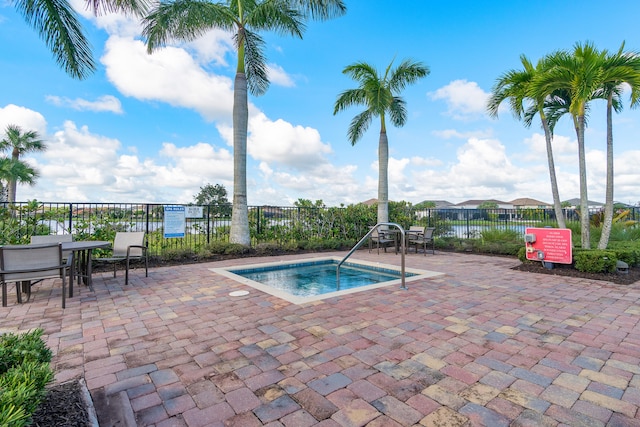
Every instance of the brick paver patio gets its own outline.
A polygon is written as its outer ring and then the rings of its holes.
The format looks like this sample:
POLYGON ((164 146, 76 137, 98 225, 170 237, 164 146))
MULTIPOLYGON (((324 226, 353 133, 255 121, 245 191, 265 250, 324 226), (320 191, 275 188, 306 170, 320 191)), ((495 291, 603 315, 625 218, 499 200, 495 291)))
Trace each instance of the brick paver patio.
MULTIPOLYGON (((19 306, 13 301, 0 311, 1 331, 23 332, 40 326, 54 355, 53 365, 58 383, 82 376, 95 400, 121 402, 117 424, 99 412, 100 425, 179 426, 473 426, 640 426, 640 282, 626 287, 605 282, 519 272, 509 269, 519 262, 515 259, 438 252, 434 255, 407 255, 407 266, 446 273, 446 275, 410 283, 408 291, 393 286, 296 306, 211 272, 209 268, 276 260, 249 259, 152 269, 148 278, 135 269, 128 287, 109 273, 96 274, 93 293, 82 287, 62 311, 58 286, 45 283, 34 288, 33 301, 19 306), (231 297, 230 291, 249 290, 247 296, 231 297)), ((399 265, 401 256, 364 251, 357 251, 352 258, 399 265)))

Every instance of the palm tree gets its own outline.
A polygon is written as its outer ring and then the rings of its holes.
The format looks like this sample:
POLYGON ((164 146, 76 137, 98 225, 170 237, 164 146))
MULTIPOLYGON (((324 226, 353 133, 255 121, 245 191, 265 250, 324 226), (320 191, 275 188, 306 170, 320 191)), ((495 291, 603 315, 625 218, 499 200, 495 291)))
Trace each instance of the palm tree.
MULTIPOLYGON (((5 184, 10 191, 11 187, 11 183, 19 182, 23 184, 33 185, 38 176, 38 172, 23 161, 17 161, 10 158, 0 158, 0 191, 5 192, 3 187, 5 184)), ((10 202, 15 202, 15 190, 13 193, 14 200, 11 200, 11 190, 6 200, 10 202)), ((4 195, 0 196, 0 200, 4 199, 4 195)))
POLYGON ((45 142, 40 139, 37 131, 29 131, 23 132, 19 126, 13 125, 8 125, 5 132, 5 138, 0 141, 0 151, 11 150, 11 157, 3 160, 10 160, 10 164, 6 162, 3 165, 4 178, 8 184, 8 202, 16 202, 16 186, 17 182, 32 184, 33 179, 28 179, 26 175, 31 175, 34 179, 38 174, 27 165, 20 161, 20 156, 26 153, 44 151, 46 148, 45 142))
POLYGON ((544 60, 546 71, 537 75, 533 82, 533 93, 546 94, 550 95, 559 92, 566 94, 570 100, 568 110, 572 117, 577 136, 580 190, 581 246, 585 249, 590 249, 590 219, 588 207, 588 197, 586 173, 585 143, 584 138, 586 113, 588 104, 597 94, 603 83, 602 76, 602 66, 606 57, 606 52, 601 52, 590 42, 582 44, 578 42, 574 47, 573 52, 559 51, 547 56, 544 60))
POLYGON ((265 44, 258 31, 273 31, 302 38, 305 29, 304 22, 307 18, 326 19, 344 14, 347 10, 343 0, 227 0, 223 2, 215 2, 207 0, 174 0, 160 2, 144 20, 143 36, 147 37, 147 47, 149 54, 162 47, 171 39, 190 41, 198 38, 211 29, 215 28, 234 32, 234 39, 238 54, 234 88, 233 123, 234 163, 234 185, 230 242, 246 245, 250 245, 246 182, 246 165, 248 114, 248 91, 257 96, 265 93, 269 85, 266 67, 266 59, 263 53, 265 44))
POLYGON ((349 76, 359 83, 359 87, 355 89, 350 89, 339 94, 334 107, 334 115, 343 110, 356 105, 364 105, 366 109, 353 118, 348 130, 348 138, 353 146, 365 133, 374 117, 380 117, 380 128, 378 154, 379 166, 378 193, 378 212, 377 219, 378 223, 388 222, 388 139, 386 129, 386 120, 387 114, 393 126, 400 127, 406 123, 407 117, 406 102, 398 95, 405 87, 430 73, 429 68, 421 63, 406 59, 396 68, 392 70, 393 61, 387 66, 384 75, 380 76, 374 66, 364 62, 358 62, 344 68, 343 73, 349 76))
POLYGON ((620 48, 615 54, 607 56, 603 66, 603 82, 602 91, 607 100, 606 116, 607 124, 607 161, 606 186, 604 216, 601 236, 598 245, 598 249, 607 249, 613 220, 614 201, 614 186, 613 143, 612 118, 612 110, 619 111, 622 107, 621 103, 616 102, 620 97, 625 83, 631 87, 631 107, 637 106, 640 99, 640 56, 634 52, 624 53, 624 41, 620 48))
MULTIPOLYGON (((15 0, 15 8, 24 18, 28 25, 33 27, 51 51, 58 65, 74 78, 83 79, 95 70, 96 65, 92 54, 90 45, 84 34, 76 13, 67 0, 43 0, 35 2, 31 0, 15 0)), ((142 16, 147 10, 147 0, 87 0, 88 5, 93 7, 95 13, 117 11, 129 12, 142 16)))
POLYGON ((543 64, 540 60, 535 67, 526 56, 521 55, 520 59, 524 70, 510 70, 499 78, 492 89, 492 95, 488 103, 488 111, 491 116, 497 117, 499 108, 503 101, 508 100, 513 114, 519 120, 524 120, 525 126, 530 127, 533 117, 537 114, 540 118, 545 137, 548 165, 550 177, 553 202, 555 215, 560 228, 566 228, 565 220, 559 195, 552 146, 553 128, 544 111, 545 101, 551 99, 548 94, 532 94, 532 81, 537 74, 544 72, 543 64), (525 110, 525 103, 529 103, 529 108, 525 110))

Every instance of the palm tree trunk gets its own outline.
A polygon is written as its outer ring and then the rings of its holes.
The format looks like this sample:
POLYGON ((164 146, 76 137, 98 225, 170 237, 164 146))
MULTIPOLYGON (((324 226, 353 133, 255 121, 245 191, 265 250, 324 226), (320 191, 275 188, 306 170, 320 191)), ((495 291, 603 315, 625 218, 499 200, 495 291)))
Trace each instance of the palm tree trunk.
POLYGON ((555 170, 555 166, 552 148, 552 137, 547 120, 546 119, 543 112, 540 112, 543 128, 545 135, 548 163, 551 185, 552 195, 555 215, 559 228, 566 228, 564 213, 562 209, 559 193, 556 174, 555 170))
POLYGON ((586 162, 584 142, 584 131, 585 127, 584 122, 584 114, 582 113, 577 118, 576 127, 578 143, 580 194, 580 208, 581 230, 581 247, 584 249, 590 249, 590 219, 588 205, 588 201, 586 171, 586 162))
POLYGON ((232 211, 232 217, 230 233, 230 242, 250 246, 250 236, 248 218, 246 174, 247 139, 248 117, 248 108, 247 85, 246 74, 242 73, 236 73, 234 85, 233 126, 234 148, 234 187, 232 211))
POLYGON ((8 202, 13 203, 15 203, 16 199, 16 193, 17 185, 16 180, 11 180, 8 184, 8 193, 7 198, 8 202))
POLYGON ((388 145, 388 140, 386 132, 383 124, 383 130, 381 130, 379 138, 379 147, 378 151, 379 161, 379 166, 378 197, 378 223, 384 222, 388 222, 389 215, 388 212, 388 164, 389 160, 388 145))
POLYGON ((613 217, 614 177, 613 145, 612 124, 612 94, 610 94, 608 98, 606 116, 607 114, 607 160, 606 187, 604 216, 601 236, 598 245, 598 249, 605 249, 607 248, 612 226, 613 217))
MULTIPOLYGON (((9 203, 15 203, 16 199, 17 181, 15 178, 9 181, 8 186, 8 196, 7 198, 9 203)), ((14 147, 12 151, 12 160, 17 162, 19 159, 19 151, 17 147, 14 147)))

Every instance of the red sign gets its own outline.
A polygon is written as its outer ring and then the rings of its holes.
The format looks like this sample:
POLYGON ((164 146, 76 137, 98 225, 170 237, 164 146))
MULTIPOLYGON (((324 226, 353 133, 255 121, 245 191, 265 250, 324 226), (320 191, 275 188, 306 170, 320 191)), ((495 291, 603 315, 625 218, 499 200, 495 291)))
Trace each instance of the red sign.
POLYGON ((547 228, 526 228, 525 232, 526 256, 527 260, 534 260, 565 264, 572 264, 572 241, 570 229, 547 228))

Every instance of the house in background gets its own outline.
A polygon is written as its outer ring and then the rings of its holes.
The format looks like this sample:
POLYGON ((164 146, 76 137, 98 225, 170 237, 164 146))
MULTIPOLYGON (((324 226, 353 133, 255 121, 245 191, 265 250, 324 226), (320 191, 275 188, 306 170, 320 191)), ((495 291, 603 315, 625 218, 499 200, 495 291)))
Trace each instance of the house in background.
POLYGON ((552 204, 551 204, 534 199, 530 198, 518 198, 508 202, 513 205, 514 208, 519 209, 549 209, 553 208, 552 204))
POLYGON ((433 207, 428 209, 445 209, 454 206, 454 204, 448 201, 444 200, 423 200, 423 201, 414 205, 415 206, 426 204, 430 204, 434 206, 433 207))
MULTIPOLYGON (((566 208, 575 209, 579 209, 580 207, 580 198, 574 198, 562 202, 562 205, 568 207, 566 208)), ((588 199, 588 209, 598 209, 603 208, 604 204, 600 202, 590 201, 588 199)))
POLYGON ((368 206, 372 206, 377 205, 378 201, 378 199, 377 198, 373 198, 359 203, 368 206))
POLYGON ((468 200, 457 204, 451 207, 453 208, 466 209, 478 209, 478 207, 484 203, 495 203, 498 209, 513 209, 514 205, 510 202, 506 202, 494 199, 486 199, 484 200, 468 200))

